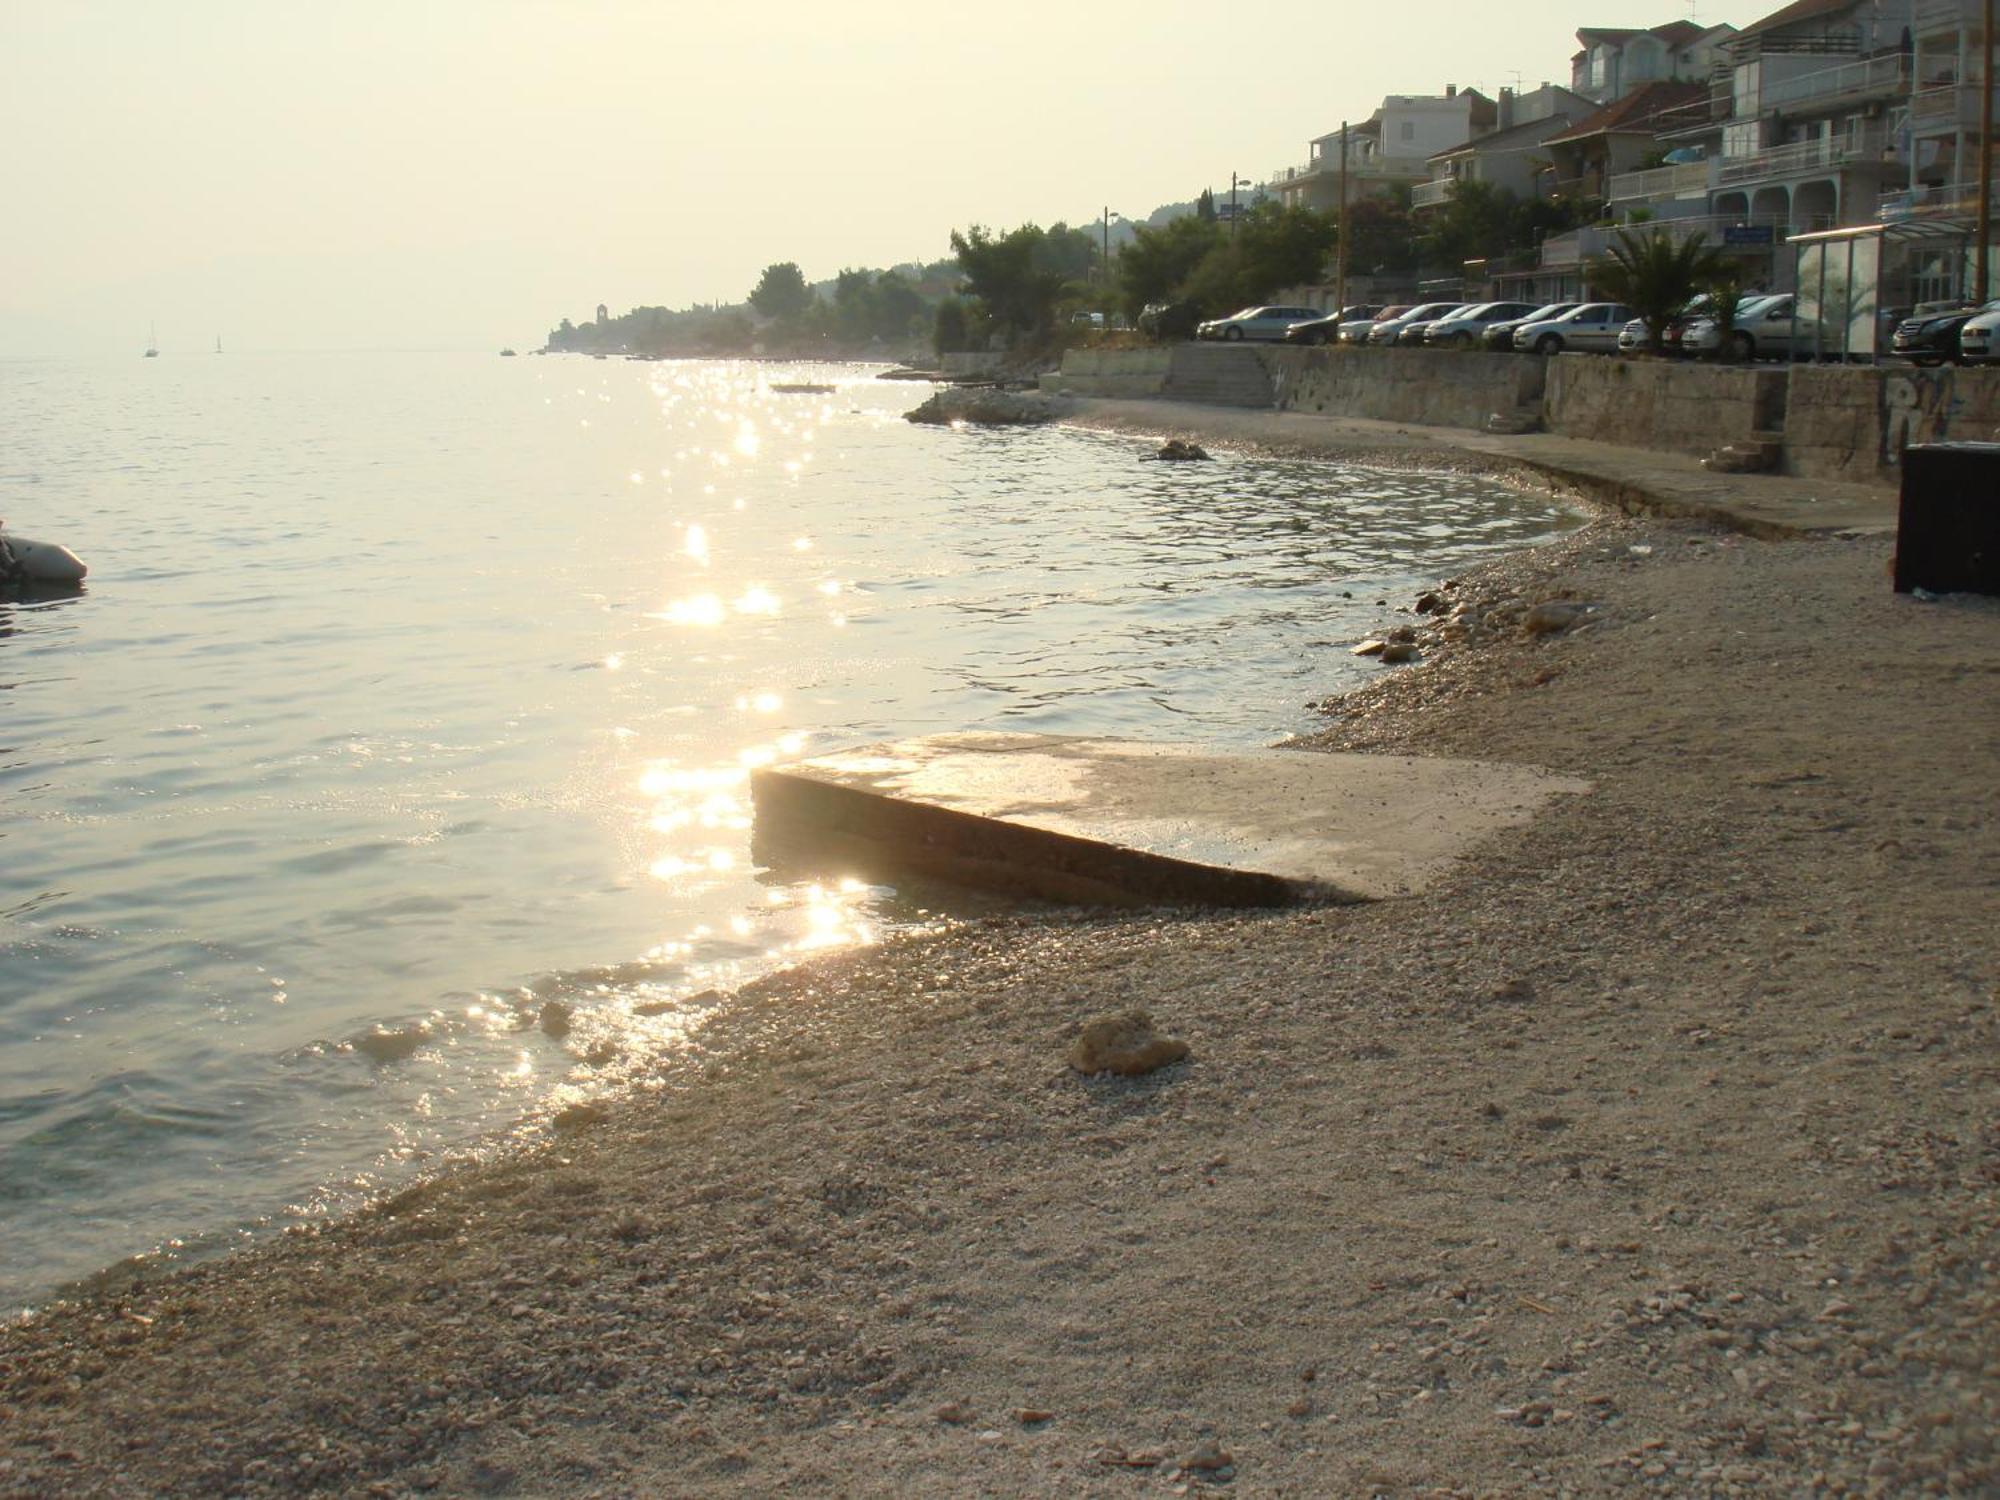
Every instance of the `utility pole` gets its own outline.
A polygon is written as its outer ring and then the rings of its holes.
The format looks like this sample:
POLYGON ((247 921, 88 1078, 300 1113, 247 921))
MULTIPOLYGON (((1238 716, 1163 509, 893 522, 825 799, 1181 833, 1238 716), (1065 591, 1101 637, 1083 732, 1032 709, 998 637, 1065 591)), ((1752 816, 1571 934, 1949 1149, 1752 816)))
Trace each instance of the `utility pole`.
POLYGON ((1232 240, 1236 237, 1237 227, 1237 200, 1238 174, 1232 170, 1230 197, 1230 236, 1232 240))
POLYGON ((1979 80, 1981 87, 1979 173, 1977 193, 1975 261, 1973 303, 1984 303, 1989 295, 1992 178, 1994 167, 1993 138, 1993 40, 1994 0, 1984 0, 1981 31, 1979 80))
POLYGON ((1340 145, 1338 236, 1336 272, 1336 314, 1346 308, 1346 286, 1349 263, 1348 161, 1348 122, 1343 120, 1341 125, 1340 145))

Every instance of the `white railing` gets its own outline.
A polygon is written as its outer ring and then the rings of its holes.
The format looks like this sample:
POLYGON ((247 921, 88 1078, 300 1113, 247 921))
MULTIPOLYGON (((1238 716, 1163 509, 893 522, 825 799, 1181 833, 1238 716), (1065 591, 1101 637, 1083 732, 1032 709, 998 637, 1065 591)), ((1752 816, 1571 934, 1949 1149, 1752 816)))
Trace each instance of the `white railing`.
MULTIPOLYGON (((1939 186, 1927 186, 1881 194, 1877 218, 1885 223, 1907 219, 1973 214, 1977 209, 1978 181, 1973 179, 1939 186)), ((2000 176, 1989 187, 1989 195, 1994 203, 2000 204, 2000 176)))
POLYGON ((1704 161, 1612 175, 1607 196, 1612 201, 1654 201, 1705 196, 1709 186, 1710 163, 1704 161))
MULTIPOLYGON (((1420 157, 1385 157, 1375 154, 1362 155, 1357 153, 1349 158, 1347 168, 1350 178, 1369 179, 1388 177, 1406 180, 1426 177, 1430 169, 1427 161, 1420 157)), ((1269 180, 1271 186, 1300 180, 1338 177, 1341 169, 1339 154, 1332 154, 1301 165, 1276 169, 1269 180)))
POLYGON ((1983 21, 1980 0, 1916 0, 1913 12, 1913 24, 1917 34, 1928 34, 1955 26, 1971 31, 1977 30, 1983 21))
POLYGON ((1906 58, 1901 53, 1869 59, 1762 84, 1745 113, 1756 113, 1805 101, 1831 100, 1846 96, 1902 88, 1907 82, 1906 58))
POLYGON ((1439 206, 1449 200, 1457 186, 1457 179, 1447 178, 1417 184, 1411 190, 1411 205, 1412 209, 1439 206))
POLYGON ((1639 238, 1662 232, 1678 244, 1702 233, 1713 245, 1724 246, 1729 229, 1771 229, 1771 244, 1782 244, 1789 233, 1802 232, 1806 226, 1768 215, 1696 215, 1654 220, 1620 226, 1589 226, 1543 241, 1541 263, 1544 269, 1567 268, 1608 252, 1620 231, 1639 238))
POLYGON ((1840 167, 1862 161, 1879 161, 1887 138, 1879 131, 1869 131, 1857 136, 1833 136, 1781 146, 1747 156, 1721 159, 1716 176, 1716 186, 1722 187, 1840 167))

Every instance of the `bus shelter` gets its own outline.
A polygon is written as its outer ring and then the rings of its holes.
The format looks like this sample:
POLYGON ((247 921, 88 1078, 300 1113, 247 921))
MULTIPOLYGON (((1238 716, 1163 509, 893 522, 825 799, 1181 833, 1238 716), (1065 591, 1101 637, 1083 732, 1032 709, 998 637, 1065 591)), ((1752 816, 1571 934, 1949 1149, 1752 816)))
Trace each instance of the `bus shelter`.
POLYGON ((1794 252, 1796 337, 1793 345, 1800 358, 1873 362, 1887 354, 1896 322, 1917 303, 1962 297, 1970 283, 1975 225, 1968 218, 1931 218, 1858 226, 1790 236, 1787 242, 1794 252))

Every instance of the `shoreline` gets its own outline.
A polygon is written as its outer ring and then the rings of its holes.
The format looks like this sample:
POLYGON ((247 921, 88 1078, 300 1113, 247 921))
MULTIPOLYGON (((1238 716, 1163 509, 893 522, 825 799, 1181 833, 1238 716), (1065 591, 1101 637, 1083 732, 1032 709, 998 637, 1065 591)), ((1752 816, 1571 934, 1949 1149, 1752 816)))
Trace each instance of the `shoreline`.
MULTIPOLYGON (((1314 745, 1521 760, 1590 775, 1599 789, 1477 849, 1424 900, 1301 912, 1010 916, 841 956, 752 985, 653 1081, 535 1152, 448 1174, 342 1222, 63 1308, 0 1335, 0 1494, 245 1493, 1120 1493, 1203 1480, 1202 1444, 1218 1444, 1250 1493, 1680 1488, 1758 1494, 1777 1484, 1970 1490, 1999 1479, 1994 1440, 2000 1140, 1980 1131, 2000 1099, 1993 933, 2000 616, 1990 600, 1925 605, 1888 595, 1881 538, 1760 543, 1686 522, 1604 518, 1467 575, 1468 598, 1568 591, 1603 604, 1602 622, 1572 637, 1471 641, 1348 695, 1314 745), (1190 1062, 1128 1084, 1081 1080, 1062 1057, 1083 1018, 1138 1003, 1194 1047, 1190 1062)), ((1224 413, 1187 433, 1220 444, 1259 414, 1224 413)))

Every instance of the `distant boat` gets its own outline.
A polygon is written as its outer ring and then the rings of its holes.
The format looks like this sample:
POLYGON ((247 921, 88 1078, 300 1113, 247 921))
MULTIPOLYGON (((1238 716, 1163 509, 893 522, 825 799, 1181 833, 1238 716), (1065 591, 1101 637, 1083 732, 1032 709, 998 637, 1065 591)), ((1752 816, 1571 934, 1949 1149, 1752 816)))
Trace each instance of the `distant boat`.
POLYGON ((794 394, 833 394, 836 388, 833 384, 813 383, 773 383, 768 387, 773 393, 794 394))
POLYGON ((144 357, 153 358, 158 356, 156 328, 150 328, 148 344, 144 352, 144 357))
POLYGON ((219 334, 216 339, 214 352, 219 355, 223 352, 222 343, 219 334))
POLYGON ((500 351, 501 357, 516 357, 516 350, 510 347, 504 348, 500 351))

